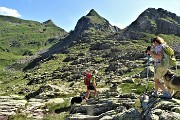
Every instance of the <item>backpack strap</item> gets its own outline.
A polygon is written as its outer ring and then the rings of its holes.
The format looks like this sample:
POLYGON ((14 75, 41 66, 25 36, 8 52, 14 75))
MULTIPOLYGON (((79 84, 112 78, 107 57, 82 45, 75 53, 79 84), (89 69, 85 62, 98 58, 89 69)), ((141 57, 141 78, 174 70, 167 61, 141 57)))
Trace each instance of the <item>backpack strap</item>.
POLYGON ((162 48, 162 50, 163 56, 161 64, 164 66, 168 67, 169 68, 170 68, 169 57, 165 52, 162 48))
POLYGON ((93 80, 92 80, 94 77, 93 73, 90 79, 90 84, 92 84, 93 80))

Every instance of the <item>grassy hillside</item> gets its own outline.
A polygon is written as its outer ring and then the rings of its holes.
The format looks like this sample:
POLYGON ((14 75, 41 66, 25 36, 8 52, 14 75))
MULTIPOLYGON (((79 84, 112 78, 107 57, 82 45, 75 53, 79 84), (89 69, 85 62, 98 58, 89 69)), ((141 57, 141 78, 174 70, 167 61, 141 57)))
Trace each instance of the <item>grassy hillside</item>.
MULTIPOLYGON (((155 36, 151 34, 147 34, 147 38, 144 38, 137 40, 126 40, 120 41, 116 40, 112 40, 107 37, 104 37, 96 35, 86 38, 86 40, 75 43, 68 48, 62 51, 62 53, 53 55, 50 59, 45 62, 26 72, 16 72, 12 74, 5 78, 3 78, 1 86, 1 91, 7 90, 6 94, 10 94, 17 93, 25 87, 31 91, 33 91, 43 84, 47 84, 47 83, 60 85, 64 84, 68 85, 73 82, 78 81, 80 82, 83 78, 83 72, 87 69, 92 69, 90 70, 97 69, 99 72, 99 80, 104 83, 108 81, 108 77, 110 74, 114 76, 114 79, 120 80, 120 76, 124 78, 125 77, 133 76, 139 73, 145 69, 143 62, 145 62, 146 55, 144 52, 149 43, 148 37, 155 36), (33 82, 32 80, 37 78, 36 84, 26 86, 30 81, 33 82), (27 78, 24 77, 28 74, 29 77, 27 78), (46 75, 46 78, 42 77, 46 75), (7 88, 11 88, 8 91, 7 88)), ((165 35, 161 34, 160 36, 167 40, 168 44, 172 46, 174 45, 172 41, 175 37, 176 42, 180 43, 180 37, 172 35, 165 35)), ((137 87, 128 84, 124 86, 120 86, 127 92, 129 85, 132 89, 137 87)), ((139 94, 145 90, 145 86, 137 91, 139 94)), ((142 82, 146 82, 142 79, 136 79, 137 83, 142 82)), ((97 87, 104 87, 107 85, 103 84, 97 87)), ((153 86, 151 83, 151 87, 153 86)), ((177 72, 180 73, 180 71, 177 72)), ((83 81, 82 84, 83 86, 83 81)))
POLYGON ((35 54, 35 52, 36 52, 43 49, 48 48, 54 44, 60 41, 60 39, 64 38, 67 34, 64 30, 54 25, 52 21, 50 20, 43 23, 35 22, 37 21, 23 20, 18 18, 6 16, 0 16, 0 52, 1 56, 0 59, 2 63, 0 69, 13 61, 22 56, 31 55, 35 54), (4 54, 8 54, 8 56, 2 55, 4 54))
MULTIPOLYGON (((141 78, 137 77, 146 69, 144 62, 147 60, 146 56, 144 52, 146 48, 149 44, 149 38, 156 35, 151 35, 147 34, 147 37, 137 40, 128 40, 130 39, 120 41, 120 40, 109 39, 109 37, 102 35, 93 35, 89 37, 83 38, 83 40, 72 45, 58 54, 54 54, 50 59, 46 60, 35 67, 25 72, 20 71, 8 72, 8 71, 0 73, 0 95, 10 95, 17 94, 21 95, 26 96, 34 94, 43 86, 49 85, 53 85, 61 88, 68 89, 68 91, 64 90, 62 93, 54 92, 52 93, 51 89, 47 89, 46 93, 50 92, 44 97, 51 98, 67 98, 78 95, 80 93, 85 92, 86 88, 83 82, 83 74, 86 69, 90 69, 91 70, 96 69, 99 71, 96 79, 97 81, 97 90, 111 87, 110 86, 111 82, 115 81, 118 82, 118 88, 124 93, 130 93, 141 94, 146 91, 146 76, 141 78), (122 83, 122 79, 126 78, 128 77, 133 77, 134 83, 122 83), (69 92, 73 90, 73 93, 69 92)), ((67 102, 59 104, 47 104, 46 107, 50 109, 44 119, 52 120, 57 119, 65 119, 69 114, 66 112, 55 114, 56 109, 64 108, 66 109, 69 104, 69 99, 67 102)), ((180 43, 180 37, 175 36, 171 35, 165 35, 161 34, 162 37, 168 39, 168 43, 173 46, 175 44, 170 40, 174 40, 175 37, 178 43, 180 43)), ((27 116, 19 114, 10 117, 13 119, 27 119, 27 116)), ((152 76, 150 76, 148 85, 150 90, 153 88, 152 76)), ((178 70, 178 74, 180 75, 180 70, 178 70)))

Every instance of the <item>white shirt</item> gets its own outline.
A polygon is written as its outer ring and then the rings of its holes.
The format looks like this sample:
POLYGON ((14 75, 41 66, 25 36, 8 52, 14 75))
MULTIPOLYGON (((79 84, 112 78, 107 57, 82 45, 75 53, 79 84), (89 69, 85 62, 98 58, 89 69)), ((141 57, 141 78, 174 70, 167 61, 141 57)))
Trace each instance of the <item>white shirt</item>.
MULTIPOLYGON (((159 46, 155 46, 155 51, 157 55, 158 52, 162 52, 162 48, 163 48, 162 44, 157 45, 159 46)), ((156 66, 161 64, 162 60, 163 59, 155 59, 155 64, 154 62, 155 66, 156 66)))

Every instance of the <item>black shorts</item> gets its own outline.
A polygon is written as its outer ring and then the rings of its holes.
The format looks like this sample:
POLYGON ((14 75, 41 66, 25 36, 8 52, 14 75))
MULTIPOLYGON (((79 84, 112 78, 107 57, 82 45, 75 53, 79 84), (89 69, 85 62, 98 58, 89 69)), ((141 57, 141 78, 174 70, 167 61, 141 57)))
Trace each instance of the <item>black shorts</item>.
POLYGON ((86 89, 91 90, 95 90, 95 87, 92 85, 90 85, 86 87, 88 88, 86 89))

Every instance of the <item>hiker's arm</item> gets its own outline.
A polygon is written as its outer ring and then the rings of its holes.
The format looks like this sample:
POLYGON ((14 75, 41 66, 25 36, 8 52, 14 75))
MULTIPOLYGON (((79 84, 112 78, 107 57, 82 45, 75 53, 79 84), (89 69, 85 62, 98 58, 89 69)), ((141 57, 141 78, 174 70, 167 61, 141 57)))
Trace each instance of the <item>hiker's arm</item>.
POLYGON ((162 52, 159 52, 156 54, 151 51, 147 51, 147 54, 149 54, 153 57, 157 59, 162 59, 162 52))
POLYGON ((96 87, 95 78, 94 76, 93 81, 93 86, 96 87))

